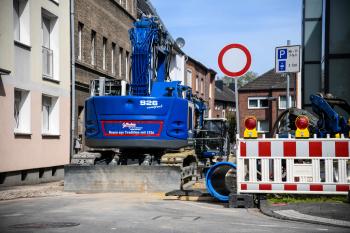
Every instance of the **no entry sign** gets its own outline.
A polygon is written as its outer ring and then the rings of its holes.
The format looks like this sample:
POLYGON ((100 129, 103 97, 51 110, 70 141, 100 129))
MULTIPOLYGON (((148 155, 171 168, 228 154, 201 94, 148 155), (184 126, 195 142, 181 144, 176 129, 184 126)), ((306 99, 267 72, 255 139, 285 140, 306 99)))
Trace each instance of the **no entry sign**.
POLYGON ((244 46, 240 44, 230 44, 226 46, 220 51, 218 58, 218 63, 219 67, 224 74, 230 77, 239 77, 243 75, 249 70, 251 63, 251 55, 248 49, 244 46), (225 66, 224 61, 224 55, 228 53, 236 50, 237 52, 237 50, 241 52, 245 55, 246 59, 245 63, 241 69, 237 70, 233 70, 232 67, 225 66))

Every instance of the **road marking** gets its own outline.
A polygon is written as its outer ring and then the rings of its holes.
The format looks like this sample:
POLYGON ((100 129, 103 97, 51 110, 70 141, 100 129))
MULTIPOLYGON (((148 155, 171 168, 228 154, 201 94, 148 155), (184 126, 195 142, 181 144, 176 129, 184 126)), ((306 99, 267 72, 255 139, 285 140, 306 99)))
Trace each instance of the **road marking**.
POLYGON ((338 220, 320 217, 303 214, 297 211, 293 210, 280 210, 276 211, 273 211, 276 213, 283 216, 299 220, 305 220, 317 222, 321 222, 323 223, 336 225, 350 227, 350 222, 348 221, 338 220))

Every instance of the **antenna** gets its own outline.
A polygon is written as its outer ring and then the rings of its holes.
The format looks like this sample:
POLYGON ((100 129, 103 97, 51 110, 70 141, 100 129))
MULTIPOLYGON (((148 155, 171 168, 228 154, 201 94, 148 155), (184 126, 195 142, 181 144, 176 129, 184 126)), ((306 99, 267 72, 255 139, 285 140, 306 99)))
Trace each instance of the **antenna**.
POLYGON ((185 43, 185 41, 182 37, 178 37, 180 38, 177 38, 175 42, 178 47, 180 48, 184 47, 185 43))

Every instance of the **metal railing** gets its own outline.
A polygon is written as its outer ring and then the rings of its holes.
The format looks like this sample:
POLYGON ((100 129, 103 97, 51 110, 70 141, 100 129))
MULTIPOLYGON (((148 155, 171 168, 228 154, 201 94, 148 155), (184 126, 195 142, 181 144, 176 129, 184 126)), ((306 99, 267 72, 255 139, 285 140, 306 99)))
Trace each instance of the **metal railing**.
POLYGON ((43 61, 42 66, 42 73, 45 78, 49 78, 53 79, 53 50, 50 49, 43 46, 42 47, 42 57, 43 61))
POLYGON ((99 79, 91 80, 90 83, 90 96, 120 96, 121 94, 121 88, 122 90, 121 82, 120 80, 108 79, 109 78, 100 77, 99 79))

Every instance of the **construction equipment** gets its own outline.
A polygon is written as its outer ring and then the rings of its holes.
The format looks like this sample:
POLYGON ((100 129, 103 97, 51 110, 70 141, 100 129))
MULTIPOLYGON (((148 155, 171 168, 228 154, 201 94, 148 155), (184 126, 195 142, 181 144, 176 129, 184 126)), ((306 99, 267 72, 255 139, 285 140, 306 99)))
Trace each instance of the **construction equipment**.
POLYGON ((211 165, 213 163, 213 159, 216 158, 217 161, 227 161, 230 153, 230 143, 228 131, 228 124, 226 118, 205 118, 203 122, 203 127, 196 130, 195 135, 195 150, 197 157, 202 163, 211 165))
POLYGON ((276 121, 272 130, 272 136, 276 134, 283 137, 289 134, 294 135, 297 128, 294 123, 299 116, 303 115, 307 117, 309 122, 309 126, 308 126, 311 135, 316 134, 320 138, 325 138, 327 134, 333 137, 337 137, 341 134, 347 135, 349 138, 349 134, 350 126, 346 120, 350 115, 350 106, 345 100, 335 97, 330 94, 325 95, 321 94, 316 94, 310 96, 311 105, 313 113, 303 109, 293 108, 288 109, 281 113, 276 121))
POLYGON ((229 197, 238 198, 237 194, 282 193, 327 194, 347 194, 350 189, 350 126, 345 116, 350 114, 349 104, 344 100, 328 95, 310 95, 313 113, 306 110, 294 108, 288 109, 279 116, 274 126, 271 138, 257 138, 256 131, 256 117, 247 117, 244 124, 246 128, 243 139, 237 135, 236 148, 237 164, 224 162, 215 164, 208 170, 206 178, 207 189, 217 200, 228 201, 229 197))
POLYGON ((115 83, 119 81, 102 78, 91 82, 91 97, 85 101, 85 141, 88 151, 74 155, 69 166, 66 166, 66 190, 75 191, 105 191, 122 190, 127 183, 125 190, 140 190, 140 184, 146 186, 148 191, 172 191, 166 189, 177 186, 182 188, 185 183, 196 179, 197 173, 197 153, 201 159, 227 155, 228 140, 224 121, 220 120, 204 120, 204 114, 207 107, 203 100, 192 95, 192 91, 190 87, 182 85, 180 81, 169 81, 169 66, 177 45, 173 42, 156 17, 142 17, 129 32, 132 45, 132 78, 128 89, 125 83, 115 83), (158 165, 156 168, 142 166, 138 168, 133 167, 120 169, 118 165, 158 165), (204 134, 199 132, 214 124, 221 124, 214 133, 207 129, 204 134), (209 137, 215 137, 216 143, 215 148, 210 148, 209 137), (167 152, 174 155, 161 163, 162 156, 167 152), (178 150, 190 152, 179 158, 178 150), (88 180, 83 179, 84 176, 94 177, 88 180), (201 141, 207 140, 199 145, 198 136, 201 141), (176 167, 167 165, 173 165, 174 160, 176 167), (168 175, 168 179, 161 178, 168 175), (85 167, 77 167, 85 164, 85 167), (195 144, 196 150, 192 149, 195 144), (174 172, 181 175, 174 175, 174 172), (162 181, 167 183, 162 185, 162 181))

